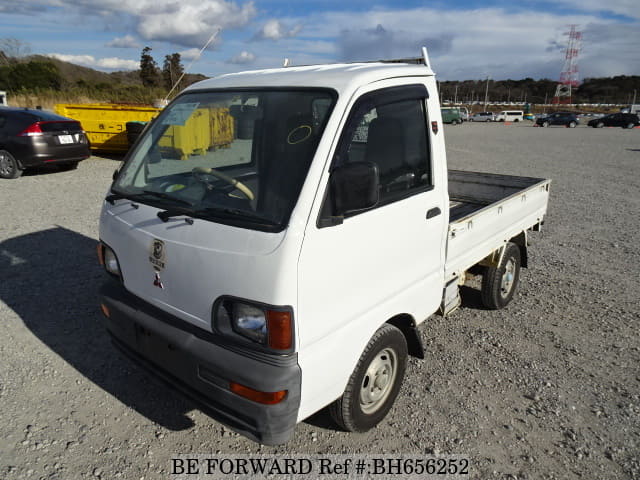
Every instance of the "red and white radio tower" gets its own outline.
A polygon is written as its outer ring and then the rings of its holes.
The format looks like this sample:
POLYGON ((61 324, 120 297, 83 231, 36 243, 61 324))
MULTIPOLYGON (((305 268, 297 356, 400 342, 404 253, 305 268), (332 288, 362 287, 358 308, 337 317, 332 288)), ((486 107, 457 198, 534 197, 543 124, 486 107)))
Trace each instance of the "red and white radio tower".
POLYGON ((577 25, 570 25, 570 31, 565 33, 569 38, 568 44, 565 53, 565 60, 564 64, 552 103, 555 104, 571 104, 572 88, 579 86, 577 60, 581 47, 582 33, 576 30, 577 25))

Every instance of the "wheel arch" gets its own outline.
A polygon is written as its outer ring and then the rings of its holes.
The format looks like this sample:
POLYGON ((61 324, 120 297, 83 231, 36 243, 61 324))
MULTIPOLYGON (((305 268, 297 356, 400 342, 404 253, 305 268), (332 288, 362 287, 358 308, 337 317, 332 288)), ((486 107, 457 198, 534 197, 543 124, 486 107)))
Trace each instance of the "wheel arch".
POLYGON ((524 231, 509 240, 511 242, 515 244, 519 247, 521 259, 521 268, 528 268, 528 255, 527 238, 526 231, 524 231))
POLYGON ((398 328, 404 336, 406 341, 409 355, 423 360, 425 357, 424 347, 414 319, 410 314, 404 313, 395 316, 385 322, 398 328))

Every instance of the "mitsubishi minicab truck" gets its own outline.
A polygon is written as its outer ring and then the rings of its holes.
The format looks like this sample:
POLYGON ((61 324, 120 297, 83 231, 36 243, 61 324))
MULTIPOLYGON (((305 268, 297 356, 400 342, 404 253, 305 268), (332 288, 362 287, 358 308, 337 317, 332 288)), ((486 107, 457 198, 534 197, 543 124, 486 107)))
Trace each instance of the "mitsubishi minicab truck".
POLYGON ((101 212, 98 255, 109 277, 101 291, 101 306, 112 341, 125 354, 204 406, 216 420, 262 444, 282 444, 290 438, 297 423, 327 406, 338 426, 348 431, 366 431, 381 422, 394 403, 403 380, 408 355, 424 358, 419 327, 437 312, 447 316, 460 305, 459 289, 471 268, 482 273, 482 300, 489 309, 500 309, 512 301, 522 267, 527 267, 530 231, 540 229, 546 212, 551 180, 447 169, 444 133, 435 79, 425 49, 421 60, 289 67, 224 75, 189 86, 146 128, 115 175, 101 212))

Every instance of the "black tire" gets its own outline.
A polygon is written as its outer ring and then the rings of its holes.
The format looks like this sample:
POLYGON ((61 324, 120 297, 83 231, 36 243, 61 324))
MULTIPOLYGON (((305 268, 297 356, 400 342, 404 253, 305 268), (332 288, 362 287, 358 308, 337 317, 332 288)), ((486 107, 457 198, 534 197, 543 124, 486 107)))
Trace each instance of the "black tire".
POLYGON ((14 157, 8 152, 4 150, 0 150, 0 178, 10 179, 14 179, 19 178, 22 174, 23 170, 20 165, 14 157))
POLYGON ((577 122, 572 121, 566 126, 569 128, 575 128, 577 124, 575 123, 577 122))
POLYGON ((625 128, 629 129, 633 129, 635 126, 635 124, 634 123, 631 123, 627 124, 625 128))
POLYGON ((502 259, 501 264, 497 267, 486 267, 482 277, 481 295, 482 301, 485 307, 495 310, 503 308, 511 301, 518 286, 521 263, 521 254, 518 246, 513 243, 508 243, 502 259))
POLYGON ((545 127, 549 127, 549 122, 546 122, 546 121, 542 123, 542 126, 545 127))
POLYGON ((137 139, 145 128, 148 122, 135 121, 131 121, 126 123, 126 129, 127 139, 129 147, 130 147, 135 143, 137 139))
POLYGON ((59 169, 63 171, 69 171, 77 169, 78 165, 79 162, 75 161, 77 162, 69 162, 61 164, 59 164, 59 169))
POLYGON ((391 408, 400 390, 407 362, 407 346, 405 338, 400 330, 389 324, 385 324, 374 334, 361 356, 342 396, 329 406, 329 413, 338 426, 347 431, 365 432, 376 426, 387 414, 391 408), (372 380, 372 371, 376 376, 372 380))

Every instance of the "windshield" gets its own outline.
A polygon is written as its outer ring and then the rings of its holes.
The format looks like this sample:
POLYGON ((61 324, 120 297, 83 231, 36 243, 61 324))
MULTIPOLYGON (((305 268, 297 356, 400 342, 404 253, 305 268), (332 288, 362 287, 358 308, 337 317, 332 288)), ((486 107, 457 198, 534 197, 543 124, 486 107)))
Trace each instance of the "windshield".
POLYGON ((180 214, 247 228, 269 231, 280 231, 286 226, 301 189, 336 96, 332 91, 316 89, 214 91, 185 93, 162 112, 147 130, 114 182, 112 192, 116 195, 150 204, 164 210, 164 218, 180 214))

